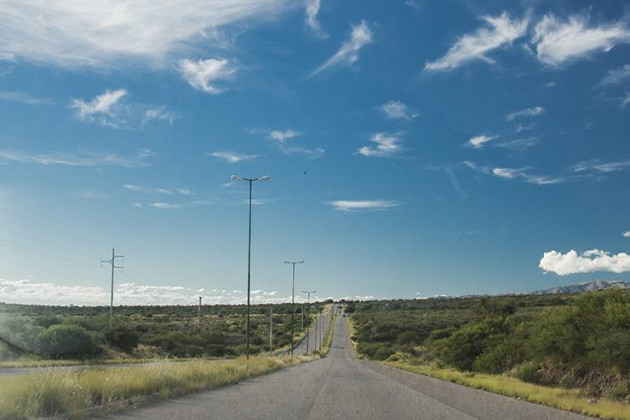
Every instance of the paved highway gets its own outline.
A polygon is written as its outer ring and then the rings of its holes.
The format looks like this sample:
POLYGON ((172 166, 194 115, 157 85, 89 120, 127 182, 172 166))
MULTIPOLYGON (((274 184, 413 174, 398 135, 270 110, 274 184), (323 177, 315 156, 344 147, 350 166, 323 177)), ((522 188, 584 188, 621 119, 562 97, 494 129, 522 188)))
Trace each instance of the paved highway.
POLYGON ((270 420, 382 420, 483 419, 583 420, 587 417, 513 399, 401 371, 370 362, 355 360, 348 337, 347 318, 337 317, 334 325, 333 342, 328 357, 271 374, 248 380, 238 384, 159 403, 107 417, 110 420, 150 419, 155 420, 165 419, 270 420))

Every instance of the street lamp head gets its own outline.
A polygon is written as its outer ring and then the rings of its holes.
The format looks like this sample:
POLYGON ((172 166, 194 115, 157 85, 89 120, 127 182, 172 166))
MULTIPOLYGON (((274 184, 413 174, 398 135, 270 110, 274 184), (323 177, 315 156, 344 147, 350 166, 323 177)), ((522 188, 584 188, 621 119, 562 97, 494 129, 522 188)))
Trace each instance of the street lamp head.
POLYGON ((257 178, 259 179, 257 180, 262 181, 267 181, 271 180, 271 176, 267 175, 265 175, 257 178))
POLYGON ((242 181, 243 179, 243 177, 235 175, 231 175, 230 179, 234 181, 242 181))

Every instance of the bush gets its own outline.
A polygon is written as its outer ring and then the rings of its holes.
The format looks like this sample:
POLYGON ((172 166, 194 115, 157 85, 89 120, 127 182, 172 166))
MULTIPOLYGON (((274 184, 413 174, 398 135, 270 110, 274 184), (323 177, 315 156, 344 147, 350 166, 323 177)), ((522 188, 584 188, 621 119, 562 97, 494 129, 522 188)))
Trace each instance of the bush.
POLYGON ((117 325, 105 333, 105 337, 108 343, 116 347, 125 352, 129 352, 137 346, 139 342, 139 334, 135 331, 124 325, 117 325))
POLYGON ((421 344, 422 340, 419 335, 416 331, 408 331, 410 330, 399 333, 396 339, 396 344, 400 346, 407 344, 421 344))
POLYGON ((78 358, 92 356, 99 351, 91 334, 83 328, 77 325, 61 324, 51 326, 43 332, 39 334, 39 339, 40 351, 47 356, 55 358, 62 357, 76 357, 78 358))
POLYGON ((390 355, 394 354, 394 350, 389 345, 381 343, 377 343, 359 342, 357 350, 362 354, 366 356, 371 359, 378 360, 383 360, 387 359, 390 355))

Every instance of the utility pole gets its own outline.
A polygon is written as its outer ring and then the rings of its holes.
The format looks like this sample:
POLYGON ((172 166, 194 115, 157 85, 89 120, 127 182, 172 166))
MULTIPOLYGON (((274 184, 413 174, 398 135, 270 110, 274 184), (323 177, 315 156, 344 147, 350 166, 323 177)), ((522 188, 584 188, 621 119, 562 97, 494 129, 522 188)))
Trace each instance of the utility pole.
POLYGON ((301 332, 304 332, 304 304, 302 304, 301 313, 301 332))
POLYGON ((109 263, 111 266, 111 280, 110 297, 109 320, 108 324, 110 329, 112 328, 113 306, 114 282, 114 275, 115 269, 120 269, 124 267, 120 266, 115 265, 116 258, 122 258, 125 256, 119 255, 115 255, 115 250, 116 249, 112 248, 112 256, 111 260, 101 260, 101 267, 103 263, 109 263))
POLYGON ((296 264, 303 264, 305 261, 285 261, 285 264, 292 264, 292 290, 291 313, 291 356, 293 356, 294 344, 294 308, 295 286, 295 268, 296 264))
POLYGON ((198 331, 201 331, 201 312, 202 302, 202 298, 200 295, 199 297, 198 312, 197 327, 198 331))
POLYGON ((274 309, 270 308, 270 321, 269 340, 269 347, 271 353, 273 350, 273 310, 274 309))
MULTIPOLYGON (((316 293, 316 291, 315 290, 309 291, 304 291, 303 289, 302 293, 306 293, 307 295, 307 328, 309 323, 310 325, 310 297, 311 293, 316 293)), ((307 341, 306 354, 310 353, 309 352, 309 340, 310 332, 307 332, 306 337, 307 341)))

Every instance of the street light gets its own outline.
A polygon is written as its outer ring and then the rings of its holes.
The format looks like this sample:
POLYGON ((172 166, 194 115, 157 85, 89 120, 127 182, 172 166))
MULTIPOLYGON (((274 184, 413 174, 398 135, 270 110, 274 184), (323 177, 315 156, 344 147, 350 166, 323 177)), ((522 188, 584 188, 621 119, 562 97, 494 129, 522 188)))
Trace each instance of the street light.
MULTIPOLYGON (((307 295, 307 327, 310 322, 310 297, 311 293, 316 293, 316 291, 315 290, 309 291, 304 291, 303 289, 302 293, 306 293, 307 295)), ((307 342, 306 354, 308 355, 309 351, 309 338, 310 332, 307 332, 306 336, 307 342)))
POLYGON ((291 311, 292 309, 291 316, 291 356, 293 356, 294 344, 294 306, 295 284, 295 264, 304 264, 304 261, 286 261, 283 263, 292 265, 292 302, 291 311))
POLYGON ((250 300, 251 278, 251 226, 252 204, 252 185, 254 181, 267 181, 271 179, 271 177, 267 175, 254 178, 247 178, 235 175, 231 175, 231 180, 236 181, 244 181, 249 182, 249 223, 248 246, 248 268, 247 291, 247 306, 246 329, 246 358, 249 358, 250 313, 250 300))

